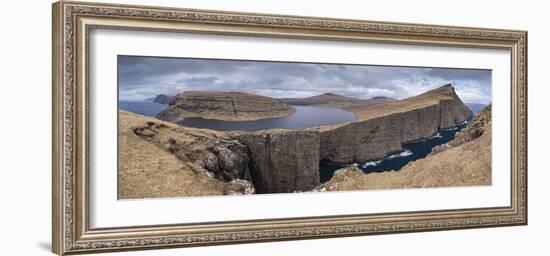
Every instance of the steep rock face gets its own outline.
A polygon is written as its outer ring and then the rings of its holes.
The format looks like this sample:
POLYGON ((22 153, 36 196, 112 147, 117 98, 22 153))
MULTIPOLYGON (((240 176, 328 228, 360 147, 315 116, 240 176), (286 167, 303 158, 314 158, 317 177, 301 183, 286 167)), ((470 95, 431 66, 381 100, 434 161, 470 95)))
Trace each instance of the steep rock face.
POLYGON ((173 104, 175 100, 175 98, 174 96, 170 96, 162 94, 159 94, 161 95, 157 95, 154 99, 153 102, 161 104, 173 104))
POLYGON ((457 98, 450 100, 446 99, 439 102, 439 106, 441 114, 440 115, 440 121, 439 128, 443 129, 452 127, 459 123, 465 122, 468 118, 472 116, 472 112, 466 107, 461 100, 457 98))
POLYGON ((453 120, 452 125, 447 121, 442 122, 440 105, 432 105, 426 107, 415 109, 400 113, 395 113, 370 119, 350 123, 321 131, 321 158, 332 162, 339 163, 359 162, 384 158, 388 155, 402 150, 401 145, 406 142, 427 138, 432 136, 441 128, 451 127, 458 123, 462 122, 466 119, 465 115, 455 115, 451 114, 445 120, 453 120))
POLYGON ((275 193, 299 191, 307 191, 319 184, 318 164, 320 160, 326 160, 337 163, 349 163, 380 159, 402 150, 403 143, 433 136, 440 129, 451 127, 468 119, 471 113, 454 93, 454 89, 450 86, 445 86, 416 97, 399 101, 389 101, 380 106, 382 110, 367 108, 368 118, 340 125, 319 127, 302 130, 270 130, 252 133, 243 133, 238 136, 239 141, 249 147, 251 163, 250 168, 252 178, 258 193, 275 193))
POLYGON ((456 95, 452 86, 445 86, 410 99, 385 103, 380 108, 386 108, 385 112, 369 109, 367 113, 374 117, 361 120, 341 125, 313 128, 309 130, 320 130, 320 159, 326 160, 337 163, 361 162, 371 160, 381 159, 391 154, 402 150, 403 143, 426 138, 433 136, 440 129, 449 128, 465 121, 471 116, 471 112, 456 95))
POLYGON ((415 188, 432 187, 463 186, 483 186, 491 184, 491 129, 492 125, 491 118, 491 106, 489 105, 475 115, 470 123, 452 141, 434 148, 431 154, 424 158, 410 162, 398 171, 391 171, 365 174, 362 170, 354 167, 347 167, 336 171, 330 180, 317 187, 314 191, 339 191, 381 189, 415 188))
POLYGON ((253 182, 258 193, 279 193, 299 191, 308 191, 320 184, 319 173, 319 133, 315 131, 289 130, 269 130, 253 133, 247 133, 240 135, 239 140, 248 146, 250 150, 251 163, 250 168, 253 182))
POLYGON ((165 110, 158 114, 157 118, 168 121, 180 121, 186 118, 197 117, 208 119, 229 120, 235 121, 254 120, 286 116, 292 114, 295 110, 287 105, 278 100, 263 96, 239 92, 198 92, 188 91, 176 96, 173 104, 165 110))

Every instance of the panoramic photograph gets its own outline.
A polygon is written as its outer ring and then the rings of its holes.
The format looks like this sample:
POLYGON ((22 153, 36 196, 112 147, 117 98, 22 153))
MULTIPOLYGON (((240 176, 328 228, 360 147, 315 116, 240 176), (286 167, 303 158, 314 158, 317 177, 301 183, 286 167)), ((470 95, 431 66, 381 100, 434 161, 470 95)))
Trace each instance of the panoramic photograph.
POLYGON ((118 60, 118 199, 129 199, 286 193, 305 193, 386 189, 410 189, 491 185, 491 124, 492 70, 434 67, 416 67, 346 64, 183 58, 119 55, 118 60))

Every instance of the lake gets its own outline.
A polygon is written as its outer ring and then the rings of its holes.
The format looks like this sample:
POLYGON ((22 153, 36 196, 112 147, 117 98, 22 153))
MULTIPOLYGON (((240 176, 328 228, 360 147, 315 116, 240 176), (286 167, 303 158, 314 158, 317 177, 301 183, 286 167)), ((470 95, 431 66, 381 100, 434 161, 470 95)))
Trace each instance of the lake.
POLYGON ((397 171, 411 161, 426 157, 431 151, 433 147, 446 143, 452 140, 458 132, 467 126, 467 121, 452 128, 441 130, 435 135, 429 139, 415 141, 403 144, 403 151, 389 156, 383 159, 358 163, 353 163, 342 165, 333 164, 325 161, 321 161, 319 166, 321 183, 330 180, 336 170, 349 166, 354 166, 361 169, 366 173, 381 172, 392 170, 397 171))
MULTIPOLYGON (((186 118, 185 120, 178 122, 181 125, 189 127, 210 129, 214 130, 225 131, 239 130, 248 131, 256 131, 275 128, 294 129, 306 128, 323 125, 328 125, 342 123, 357 120, 354 114, 337 108, 306 106, 298 106, 290 105, 297 111, 289 116, 250 121, 227 121, 211 119, 195 118, 186 118)), ((138 114, 152 117, 156 117, 158 113, 164 110, 168 105, 155 103, 151 101, 119 101, 119 108, 138 114)))
POLYGON ((296 112, 288 116, 250 121, 227 121, 210 119, 196 118, 188 118, 177 123, 185 126, 199 128, 203 128, 224 131, 238 130, 249 131, 256 131, 275 128, 288 129, 297 129, 313 127, 323 125, 328 125, 342 123, 356 120, 355 114, 340 109, 324 107, 304 106, 298 106, 292 105, 291 107, 295 108, 296 112))

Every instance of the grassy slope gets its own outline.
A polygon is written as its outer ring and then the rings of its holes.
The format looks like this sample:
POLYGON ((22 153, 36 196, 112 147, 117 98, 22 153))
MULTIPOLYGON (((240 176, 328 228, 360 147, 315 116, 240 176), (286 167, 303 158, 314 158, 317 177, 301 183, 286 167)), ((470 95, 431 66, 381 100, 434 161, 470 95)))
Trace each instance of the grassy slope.
POLYGON ((358 118, 362 120, 387 115, 393 113, 402 112, 417 108, 425 107, 434 104, 438 104, 439 100, 446 99, 452 99, 454 96, 454 89, 450 86, 445 85, 441 87, 416 96, 401 100, 389 101, 378 103, 370 104, 356 105, 344 108, 346 110, 355 113, 358 118))
MULTIPOLYGON (((209 177, 198 167, 192 163, 179 160, 176 156, 163 148, 159 147, 135 134, 133 129, 147 126, 147 122, 152 122, 164 125, 159 130, 166 136, 172 136, 183 142, 191 142, 198 136, 214 136, 221 135, 216 132, 210 132, 193 129, 183 128, 177 125, 151 118, 141 116, 124 111, 119 111, 119 161, 118 184, 118 198, 122 199, 127 198, 164 197, 210 195, 222 195, 224 190, 224 183, 209 177)), ((201 148, 195 148, 199 152, 201 148)))

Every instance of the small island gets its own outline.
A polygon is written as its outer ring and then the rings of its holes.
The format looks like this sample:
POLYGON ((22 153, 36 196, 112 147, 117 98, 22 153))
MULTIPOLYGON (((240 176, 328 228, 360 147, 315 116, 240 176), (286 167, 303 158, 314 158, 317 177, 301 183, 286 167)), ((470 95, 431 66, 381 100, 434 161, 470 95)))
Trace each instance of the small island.
POLYGON ((240 92, 223 92, 187 91, 176 96, 170 106, 158 114, 159 119, 167 121, 177 122, 187 118, 194 118, 213 119, 231 121, 248 121, 288 116, 295 112, 295 109, 280 101, 269 97, 240 92))
POLYGON ((170 105, 174 103, 175 99, 175 97, 174 96, 170 96, 162 94, 158 94, 153 100, 154 103, 165 104, 170 104, 170 105))

